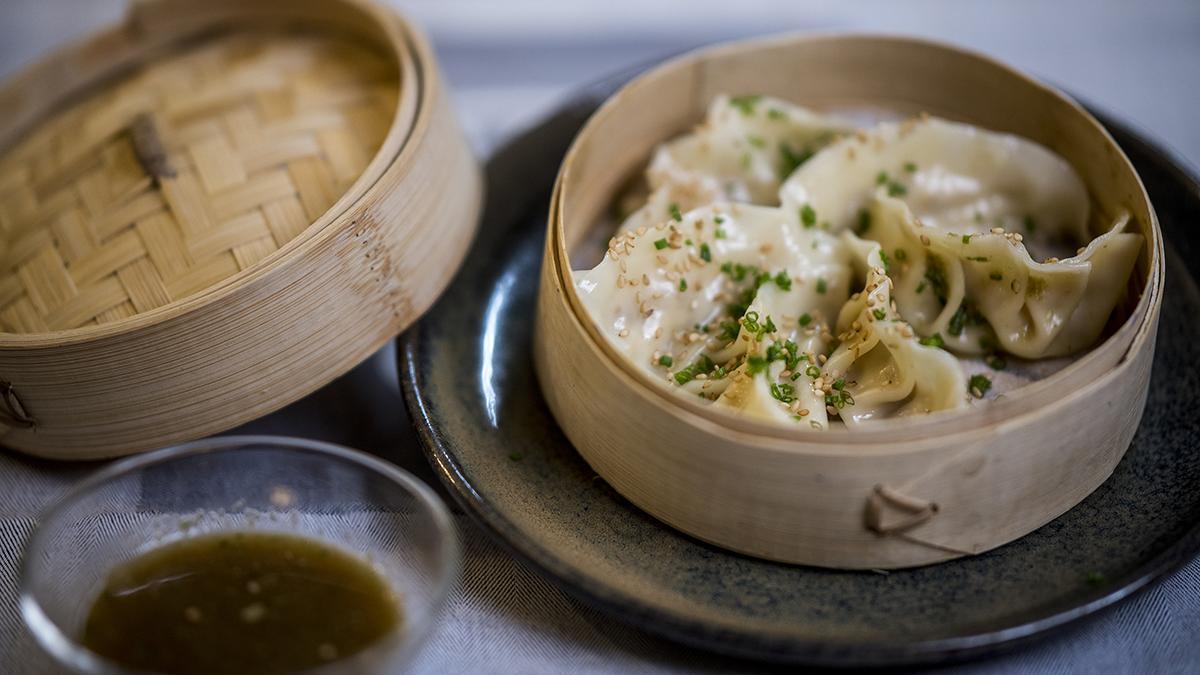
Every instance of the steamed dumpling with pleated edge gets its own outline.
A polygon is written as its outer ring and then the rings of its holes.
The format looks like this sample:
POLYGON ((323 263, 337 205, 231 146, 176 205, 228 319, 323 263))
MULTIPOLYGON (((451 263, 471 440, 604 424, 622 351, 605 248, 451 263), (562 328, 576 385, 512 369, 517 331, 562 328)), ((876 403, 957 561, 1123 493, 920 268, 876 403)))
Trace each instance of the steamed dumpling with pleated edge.
POLYGON ((820 376, 811 386, 824 394, 827 407, 850 426, 872 419, 920 414, 967 407, 968 385, 963 367, 953 355, 937 347, 924 344, 892 304, 892 281, 885 272, 879 244, 858 240, 847 244, 854 248, 865 269, 864 289, 851 298, 842 309, 837 324, 839 344, 823 365, 820 376))
POLYGON ((651 226, 663 218, 672 204, 683 211, 718 201, 731 201, 761 205, 777 205, 779 187, 784 179, 839 134, 853 131, 848 123, 774 98, 753 95, 732 97, 718 96, 711 103, 705 121, 692 132, 662 145, 656 151, 647 170, 647 179, 651 192, 644 205, 633 212, 621 226, 620 231, 633 231, 642 226, 651 226))
POLYGON ((782 325, 806 312, 832 320, 849 294, 850 272, 848 257, 836 236, 817 231, 807 231, 790 221, 778 208, 722 203, 683 213, 655 225, 613 237, 603 260, 593 269, 574 273, 576 286, 584 305, 610 343, 641 367, 646 368, 676 386, 709 379, 719 367, 730 373, 744 360, 746 348, 737 344, 743 328, 739 321, 768 284, 782 291, 784 298, 765 311, 777 312, 776 320, 782 325))
POLYGON ((787 423, 801 423, 821 430, 828 425, 823 395, 816 393, 811 386, 818 360, 832 344, 832 323, 835 319, 837 307, 846 300, 845 294, 819 293, 813 288, 803 289, 771 283, 760 286, 754 300, 738 322, 738 335, 731 343, 711 355, 712 359, 736 366, 718 387, 710 380, 693 387, 698 393, 715 400, 715 406, 733 409, 747 416, 787 423))
MULTIPOLYGON (((1029 359, 1065 355, 1086 348, 1097 339, 1124 289, 1142 243, 1140 235, 1122 232, 1129 218, 1125 216, 1077 255, 1061 260, 1035 261, 1024 246, 1021 235, 997 230, 974 234, 959 234, 923 226, 901 200, 878 196, 870 203, 861 236, 880 245, 882 260, 895 284, 894 296, 901 313, 923 337, 934 337, 948 348, 961 354, 980 354, 999 349, 1029 359)), ((842 236, 854 241, 863 241, 847 231, 842 236)))
POLYGON ((787 179, 779 191, 783 207, 798 216, 803 211, 814 213, 818 222, 834 230, 858 228, 869 200, 876 194, 902 198, 924 225, 961 234, 984 233, 995 227, 1024 234, 1036 255, 1062 255, 1091 240, 1087 230, 1089 203, 1085 186, 1070 165, 1055 153, 1027 139, 935 118, 926 117, 903 122, 885 123, 868 132, 857 132, 826 147, 787 179))

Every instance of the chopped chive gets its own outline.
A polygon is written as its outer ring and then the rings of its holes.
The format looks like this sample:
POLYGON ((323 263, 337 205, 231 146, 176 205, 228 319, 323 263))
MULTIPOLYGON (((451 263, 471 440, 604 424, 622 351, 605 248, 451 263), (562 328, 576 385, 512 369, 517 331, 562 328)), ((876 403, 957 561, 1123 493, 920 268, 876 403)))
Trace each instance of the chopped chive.
POLYGON ((816 213, 812 206, 807 203, 800 208, 800 214, 802 222, 805 228, 811 228, 815 226, 817 218, 816 213))
POLYGON ((787 118, 787 114, 783 110, 776 108, 769 108, 767 114, 768 118, 774 120, 781 120, 787 118))
POLYGON ((703 243, 700 245, 699 254, 700 258, 707 262, 712 262, 712 256, 711 251, 707 243, 703 243))
POLYGON ((993 271, 989 274, 989 278, 996 281, 1000 281, 1003 280, 1003 276, 1001 272, 993 271))
POLYGON ((855 234, 862 236, 870 229, 871 223, 871 214, 869 210, 865 208, 859 209, 858 216, 857 226, 855 229, 855 234))
POLYGON ((671 216, 675 221, 682 221, 682 216, 679 205, 673 201, 669 206, 668 209, 671 216))
POLYGON ((909 173, 915 173, 917 170, 917 165, 913 162, 909 161, 904 164, 904 170, 909 173))
POLYGON ((801 327, 806 327, 812 322, 812 318, 810 314, 804 312, 799 318, 798 322, 801 327))
POLYGON ((971 375, 969 380, 969 384, 968 388, 969 392, 977 398, 983 398, 990 389, 992 385, 990 378, 981 374, 971 375))
POLYGON ((783 403, 790 403, 796 400, 794 385, 773 383, 770 386, 770 391, 773 397, 783 403))
POLYGON ((755 375, 766 370, 769 364, 766 358, 759 356, 752 356, 747 359, 747 372, 751 375, 755 375))
POLYGON ((827 290, 827 281, 823 278, 818 278, 816 286, 816 289, 819 294, 825 294, 827 290))
POLYGON ((984 359, 987 365, 994 370, 1004 370, 1007 365, 1006 358, 994 353, 989 355, 984 359))
POLYGON ((969 261, 980 262, 987 262, 989 257, 983 256, 967 256, 965 259, 969 261))
POLYGON ((683 292, 687 290, 688 286, 686 279, 681 278, 678 287, 680 292, 683 292))
POLYGON ((962 243, 965 244, 969 244, 971 239, 973 235, 969 234, 966 234, 962 236, 962 243))
POLYGON ((879 255, 885 274, 890 274, 890 269, 891 263, 888 255, 882 249, 879 251, 879 255))
POLYGON ((659 365, 667 367, 671 367, 673 364, 673 358, 669 355, 662 355, 658 360, 659 365))
POLYGON ((719 225, 724 223, 725 222, 725 218, 721 215, 715 215, 714 218, 714 222, 719 225))
POLYGON ((884 320, 886 316, 886 312, 883 309, 877 308, 872 311, 872 313, 876 320, 880 321, 884 320))
POLYGON ((843 390, 845 386, 845 378, 840 378, 833 383, 832 388, 839 391, 843 390))
POLYGON ((895 250, 894 256, 897 260, 902 262, 906 260, 907 254, 905 250, 899 248, 895 250))
POLYGON ((876 177, 876 181, 877 185, 883 185, 889 182, 889 177, 887 171, 880 171, 876 177))
POLYGON ((916 288, 916 293, 921 294, 927 286, 927 280, 922 280, 916 288))
POLYGON ((747 141, 749 142, 752 147, 761 148, 765 147, 765 140, 761 137, 752 135, 747 137, 747 141))
POLYGON ((787 291, 791 291, 792 281, 788 275, 786 270, 782 270, 776 274, 773 280, 776 286, 782 290, 787 291))
POLYGON ((820 369, 815 365, 811 365, 806 368, 805 373, 808 377, 814 379, 820 376, 820 369))
POLYGON ((780 175, 785 178, 790 175, 798 168, 810 159, 814 153, 808 148, 804 148, 798 152, 793 149, 786 141, 779 144, 780 160, 780 175))
POLYGON ((944 347, 944 341, 940 333, 936 333, 931 336, 919 339, 919 344, 926 346, 940 348, 944 347))
POLYGON ((655 241, 654 243, 655 249, 660 250, 665 249, 668 245, 667 239, 663 238, 655 241))
POLYGON ((907 187, 901 183, 893 181, 888 184, 887 192, 889 196, 894 197, 903 196, 907 194, 907 187))
POLYGON ((762 99, 761 95, 742 95, 730 98, 730 104, 741 112, 745 116, 750 116, 754 114, 757 104, 762 99))
POLYGON ((713 236, 717 239, 726 239, 727 235, 726 231, 722 228, 717 227, 713 236))

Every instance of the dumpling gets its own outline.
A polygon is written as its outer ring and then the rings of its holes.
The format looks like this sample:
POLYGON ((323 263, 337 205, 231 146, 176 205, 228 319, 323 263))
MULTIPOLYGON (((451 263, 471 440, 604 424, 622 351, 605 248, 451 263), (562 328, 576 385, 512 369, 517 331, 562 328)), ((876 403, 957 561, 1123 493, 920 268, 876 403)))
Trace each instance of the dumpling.
POLYGON ((714 382, 732 374, 752 357, 771 348, 762 342, 768 333, 745 326, 747 318, 760 317, 764 325, 770 320, 782 330, 806 332, 831 323, 849 294, 851 275, 849 256, 836 236, 799 227, 776 208, 723 203, 698 209, 644 229, 614 237, 603 260, 593 269, 575 273, 576 286, 584 304, 608 340, 637 365, 649 369, 672 385, 715 400, 720 397, 728 383, 714 382), (753 341, 746 337, 751 331, 757 336, 753 341))
POLYGON ((643 226, 650 227, 668 216, 672 205, 683 211, 719 201, 730 201, 761 205, 777 205, 779 186, 784 179, 839 133, 853 131, 847 123, 774 98, 762 96, 718 96, 710 105, 706 120, 691 133, 661 145, 655 153, 647 170, 647 178, 651 192, 644 205, 632 213, 619 229, 626 233, 643 226))
MULTIPOLYGON (((999 349, 1029 359, 1069 354, 1092 345, 1122 294, 1142 243, 1140 235, 1122 232, 1129 218, 1125 214, 1105 233, 1072 258, 1033 261, 1019 234, 997 230, 979 234, 957 234, 923 226, 901 200, 877 195, 870 204, 862 236, 880 244, 883 264, 895 284, 894 296, 900 312, 923 337, 935 337, 948 348, 962 354, 979 354, 999 349)), ((848 231, 842 235, 853 242, 863 241, 848 231)))
POLYGON ((794 292, 773 283, 760 286, 754 300, 740 321, 740 329, 736 339, 710 358, 738 364, 728 377, 719 382, 708 381, 699 385, 698 393, 715 398, 715 406, 735 409, 747 416, 782 422, 800 422, 821 430, 827 426, 824 397, 810 385, 819 374, 817 355, 825 353, 833 338, 831 331, 835 308, 834 304, 812 292, 794 292))
POLYGON ((891 302, 892 281, 886 273, 880 245, 859 240, 851 243, 866 266, 864 291, 853 295, 841 311, 837 324, 839 344, 823 365, 820 376, 811 386, 824 394, 824 403, 851 427, 871 419, 919 414, 965 407, 968 403, 967 378, 961 365, 953 355, 935 346, 923 344, 910 325, 903 320, 891 302))
POLYGON ((1087 229, 1089 202, 1084 184, 1069 164, 1059 156, 1030 140, 926 116, 918 120, 882 124, 869 132, 859 132, 826 147, 785 181, 779 195, 784 208, 798 217, 804 212, 834 231, 859 227, 869 201, 875 194, 902 198, 920 221, 928 226, 961 234, 984 233, 995 227, 1024 234, 1035 254, 1047 256, 1070 252, 1090 239, 1087 229))

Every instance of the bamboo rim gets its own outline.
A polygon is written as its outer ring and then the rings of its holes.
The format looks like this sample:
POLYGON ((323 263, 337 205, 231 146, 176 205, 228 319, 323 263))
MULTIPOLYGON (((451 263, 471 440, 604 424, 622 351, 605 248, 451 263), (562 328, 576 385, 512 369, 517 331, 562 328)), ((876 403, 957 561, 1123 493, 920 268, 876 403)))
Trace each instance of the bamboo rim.
MULTIPOLYGON (((605 102, 588 120, 569 149, 555 183, 549 212, 545 259, 553 268, 574 323, 584 332, 597 355, 632 388, 651 392, 689 423, 721 435, 738 436, 786 452, 796 452, 795 441, 815 443, 832 440, 882 454, 894 453, 893 443, 932 437, 964 437, 986 426, 1006 425, 1064 397, 1058 392, 1066 388, 1073 398, 1128 360, 1128 355, 1153 345, 1165 274, 1161 228, 1140 176, 1106 129, 1085 109, 1065 94, 981 53, 937 41, 882 34, 852 33, 828 33, 820 34, 790 34, 699 49, 674 58, 634 79, 605 102), (1068 107, 1111 147, 1114 159, 1132 176, 1138 189, 1137 198, 1150 220, 1141 224, 1147 247, 1139 260, 1145 261, 1139 300, 1119 328, 1060 371, 1019 388, 1020 397, 1007 396, 971 410, 946 411, 908 418, 882 420, 854 430, 832 426, 827 430, 787 428, 695 402, 672 391, 612 348, 591 319, 574 286, 564 222, 569 205, 565 186, 570 183, 576 157, 586 150, 593 129, 618 112, 624 92, 652 83, 656 78, 690 68, 703 69, 705 61, 799 41, 813 42, 851 40, 884 41, 942 51, 954 56, 973 59, 981 66, 1002 72, 1068 107), (1100 366, 1106 360, 1110 362, 1107 369, 1100 366)), ((831 455, 845 455, 835 443, 830 443, 831 455)))
POLYGON ((224 299, 239 286, 260 280, 293 258, 338 233, 328 226, 346 214, 354 204, 372 194, 389 167, 410 157, 414 151, 408 141, 428 128, 431 109, 421 103, 430 99, 437 80, 426 71, 434 61, 432 50, 423 36, 411 30, 402 16, 368 0, 305 0, 293 3, 278 1, 224 5, 179 31, 139 44, 140 36, 162 32, 174 22, 171 10, 178 0, 142 0, 134 5, 123 23, 67 46, 49 60, 36 63, 6 82, 0 90, 0 114, 22 104, 22 91, 32 82, 48 82, 61 85, 30 110, 20 111, 18 119, 0 128, 0 152, 5 150, 49 108, 87 96, 119 78, 159 50, 198 39, 236 19, 253 19, 269 24, 294 20, 312 26, 316 16, 330 12, 326 2, 352 13, 350 24, 383 32, 378 44, 396 63, 400 80, 399 96, 387 135, 361 174, 319 219, 260 261, 200 291, 116 322, 36 333, 0 332, 0 349, 14 351, 74 345, 148 328, 224 299), (95 71, 57 82, 50 75, 98 48, 110 49, 116 47, 128 51, 95 71))

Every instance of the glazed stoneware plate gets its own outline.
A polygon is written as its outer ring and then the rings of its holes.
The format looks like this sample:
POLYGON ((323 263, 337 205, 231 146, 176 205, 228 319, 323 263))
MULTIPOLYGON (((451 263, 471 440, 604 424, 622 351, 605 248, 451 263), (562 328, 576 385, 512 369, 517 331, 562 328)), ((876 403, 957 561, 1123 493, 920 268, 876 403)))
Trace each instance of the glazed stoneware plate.
POLYGON ((1200 549, 1200 419, 1197 414, 1200 349, 1200 236, 1190 227, 1200 220, 1200 185, 1170 158, 1118 124, 1106 123, 1139 170, 1157 210, 1168 242, 1167 284, 1147 411, 1131 447, 1111 478, 1076 508, 1025 537, 985 554, 936 565, 887 573, 832 571, 775 563, 731 553, 683 535, 633 507, 595 475, 559 431, 540 394, 531 365, 531 333, 548 198, 560 160, 578 127, 624 77, 584 92, 574 102, 494 155, 488 166, 489 198, 481 231, 463 271, 436 307, 403 341, 401 367, 407 401, 434 468, 464 508, 513 551, 579 597, 644 628, 702 648, 773 661, 838 665, 890 664, 947 661, 997 651, 1046 634, 1113 605, 1181 565, 1200 549))

